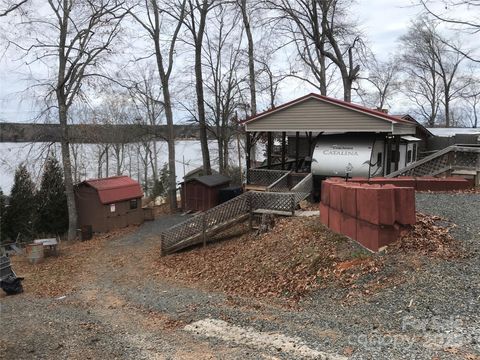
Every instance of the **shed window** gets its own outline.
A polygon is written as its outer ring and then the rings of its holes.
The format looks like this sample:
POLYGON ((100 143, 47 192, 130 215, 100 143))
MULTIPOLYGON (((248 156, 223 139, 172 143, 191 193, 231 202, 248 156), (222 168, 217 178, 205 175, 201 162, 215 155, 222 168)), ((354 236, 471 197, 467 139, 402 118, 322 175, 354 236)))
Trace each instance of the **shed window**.
POLYGON ((137 199, 133 199, 131 200, 130 201, 130 208, 131 210, 136 209, 137 209, 138 205, 138 203, 137 199))

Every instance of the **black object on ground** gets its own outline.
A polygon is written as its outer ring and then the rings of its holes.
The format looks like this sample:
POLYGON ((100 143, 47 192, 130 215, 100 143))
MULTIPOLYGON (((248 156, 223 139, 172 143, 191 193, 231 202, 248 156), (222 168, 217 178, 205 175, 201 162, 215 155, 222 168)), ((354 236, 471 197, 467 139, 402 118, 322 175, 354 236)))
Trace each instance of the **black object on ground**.
POLYGON ((0 256, 0 286, 5 292, 8 295, 18 294, 23 292, 23 288, 21 282, 24 278, 16 276, 15 272, 12 270, 10 261, 9 257, 5 256, 0 256))

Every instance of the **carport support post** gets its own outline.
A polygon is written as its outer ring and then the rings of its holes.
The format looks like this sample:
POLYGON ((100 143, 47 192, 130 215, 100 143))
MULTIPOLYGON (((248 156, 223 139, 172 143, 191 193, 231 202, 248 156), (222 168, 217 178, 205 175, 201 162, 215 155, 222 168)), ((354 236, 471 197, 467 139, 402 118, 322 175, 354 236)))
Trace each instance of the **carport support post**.
POLYGON ((286 149, 286 132, 282 132, 282 149, 281 147, 282 155, 282 160, 281 158, 282 164, 282 170, 286 169, 285 168, 286 149))
POLYGON ((401 136, 397 135, 395 137, 395 164, 394 169, 396 172, 399 168, 400 152, 400 137, 401 136))
POLYGON ((298 172, 299 162, 299 133, 297 130, 295 138, 295 172, 298 172))
POLYGON ((272 164, 272 141, 273 143, 272 136, 272 132, 269 131, 267 134, 267 168, 270 169, 272 164))
POLYGON ((250 161, 251 143, 251 136, 249 132, 246 132, 246 155, 245 153, 246 161, 246 183, 249 184, 249 179, 250 161))
POLYGON ((392 152, 391 139, 390 137, 386 137, 386 152, 385 156, 386 164, 386 171, 385 175, 386 175, 390 174, 391 170, 391 164, 392 160, 391 156, 392 152))

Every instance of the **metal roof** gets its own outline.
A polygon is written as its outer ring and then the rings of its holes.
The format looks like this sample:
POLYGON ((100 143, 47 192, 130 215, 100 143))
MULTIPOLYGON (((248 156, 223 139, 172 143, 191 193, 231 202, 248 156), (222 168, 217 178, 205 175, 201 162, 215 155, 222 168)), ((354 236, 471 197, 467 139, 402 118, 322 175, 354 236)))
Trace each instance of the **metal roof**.
POLYGON ((78 185, 84 184, 93 188, 98 191, 99 198, 102 204, 108 204, 131 199, 139 198, 143 197, 143 192, 139 183, 127 176, 116 176, 112 177, 86 180, 78 185))
POLYGON ((443 137, 452 137, 458 134, 467 135, 480 135, 480 128, 443 128, 437 127, 439 128, 428 128, 428 130, 436 136, 443 137))
POLYGON ((187 182, 192 181, 197 181, 209 187, 212 187, 224 184, 229 182, 232 180, 228 177, 220 174, 214 174, 212 175, 207 175, 189 179, 187 182))
POLYGON ((381 119, 386 120, 392 123, 402 122, 403 123, 410 123, 410 121, 394 116, 388 114, 382 111, 368 108, 360 105, 326 96, 315 93, 311 93, 286 103, 274 108, 267 110, 256 115, 252 117, 246 119, 242 122, 247 123, 259 119, 268 114, 287 108, 296 104, 312 98, 340 106, 341 107, 347 108, 363 113, 369 114, 381 119))
POLYGON ((312 93, 256 115, 243 121, 247 132, 279 131, 286 132, 290 131, 325 132, 386 132, 398 135, 406 135, 415 133, 416 124, 403 118, 390 115, 381 111, 372 109, 359 105, 312 93))

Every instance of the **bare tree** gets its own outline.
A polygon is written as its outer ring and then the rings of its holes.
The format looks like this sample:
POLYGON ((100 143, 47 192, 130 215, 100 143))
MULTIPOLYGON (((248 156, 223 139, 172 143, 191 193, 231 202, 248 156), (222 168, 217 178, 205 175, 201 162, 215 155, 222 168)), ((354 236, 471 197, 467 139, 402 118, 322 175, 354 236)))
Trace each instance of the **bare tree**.
POLYGON ((360 94, 367 106, 374 107, 380 109, 384 109, 388 102, 392 97, 396 90, 398 90, 400 84, 399 73, 400 68, 398 63, 398 59, 393 59, 383 62, 373 58, 372 62, 367 65, 368 71, 368 75, 363 78, 373 89, 373 91, 364 90, 362 94, 360 94))
POLYGON ((479 124, 480 110, 480 78, 475 78, 470 81, 468 86, 463 93, 463 97, 465 101, 469 108, 467 111, 469 115, 466 116, 470 119, 470 124, 473 128, 477 128, 479 124))
POLYGON ((284 79, 291 75, 287 73, 276 73, 272 66, 273 64, 272 58, 273 52, 271 51, 266 51, 259 55, 256 60, 259 65, 258 77, 258 86, 257 86, 259 93, 267 93, 269 101, 269 106, 272 110, 276 105, 277 96, 280 84, 284 79))
POLYGON ((12 1, 6 0, 8 1, 1 1, 0 4, 0 17, 3 17, 19 9, 25 4, 29 1, 28 0, 24 0, 12 1))
POLYGON ((409 77, 406 90, 410 97, 420 106, 422 115, 430 126, 434 125, 439 113, 439 107, 443 103, 443 113, 445 120, 445 126, 450 127, 451 109, 451 102, 460 95, 465 85, 460 74, 460 65, 465 58, 461 53, 445 46, 446 39, 438 32, 436 23, 424 17, 414 22, 406 35, 401 38, 403 46, 402 62, 409 77))
POLYGON ((213 0, 187 0, 187 12, 184 23, 191 35, 191 43, 194 48, 195 65, 194 66, 196 87, 197 105, 197 119, 199 124, 200 140, 202 152, 203 167, 206 174, 211 174, 211 166, 210 155, 208 147, 207 128, 203 82, 202 58, 203 42, 208 14, 213 7, 218 6, 222 6, 222 2, 213 0))
POLYGON ((205 37, 204 51, 206 60, 206 75, 205 84, 207 99, 206 104, 212 115, 212 125, 208 128, 217 140, 218 148, 220 173, 225 173, 229 167, 229 145, 233 134, 231 125, 239 100, 240 85, 244 80, 239 70, 241 59, 242 32, 235 31, 239 28, 239 19, 235 16, 231 16, 226 7, 218 7, 215 11, 214 21, 211 22, 205 37))
POLYGON ((143 3, 143 10, 147 13, 142 15, 136 12, 130 12, 136 21, 145 29, 154 45, 155 56, 157 69, 162 86, 163 98, 163 104, 168 130, 168 136, 166 140, 168 145, 169 188, 169 201, 172 212, 177 209, 176 188, 175 153, 175 140, 173 110, 170 88, 171 76, 173 68, 176 45, 179 33, 184 22, 186 13, 186 0, 182 0, 175 3, 175 6, 167 6, 168 2, 161 2, 157 0, 145 0, 143 3), (162 35, 164 22, 168 23, 169 20, 174 22, 169 24, 173 30, 169 39, 167 41, 162 35), (166 52, 163 48, 163 45, 167 48, 166 52))
MULTIPOLYGON (((420 5, 423 7, 427 14, 431 16, 435 19, 453 26, 453 28, 461 32, 475 35, 480 33, 480 0, 441 0, 443 11, 435 11, 430 1, 426 0, 419 0, 420 5), (462 18, 451 16, 452 13, 459 13, 464 15, 462 18)), ((459 47, 455 43, 445 42, 445 45, 458 52, 470 60, 476 62, 480 62, 480 57, 475 56, 459 47)))
POLYGON ((112 43, 120 30, 120 22, 124 14, 122 1, 110 0, 100 1, 88 0, 80 2, 69 0, 48 0, 48 14, 44 14, 41 18, 33 18, 24 23, 28 26, 34 35, 29 44, 24 45, 26 39, 11 40, 17 47, 26 51, 26 57, 33 62, 39 62, 48 67, 55 73, 56 79, 42 84, 49 87, 49 91, 46 97, 54 99, 59 122, 62 130, 61 149, 69 216, 69 224, 68 239, 74 239, 76 234, 77 215, 73 187, 71 158, 69 148, 70 143, 67 123, 69 111, 72 105, 81 93, 82 87, 91 76, 99 75, 95 71, 102 59, 102 55, 110 51, 112 43))
POLYGON ((266 0, 269 7, 278 11, 289 23, 289 27, 300 58, 306 63, 317 81, 321 95, 327 95, 327 59, 335 65, 340 74, 343 86, 343 100, 350 102, 353 85, 358 78, 360 70, 359 58, 363 56, 364 46, 361 34, 353 23, 348 21, 346 16, 349 3, 342 0, 266 0))
MULTIPOLYGON (((147 67, 148 68, 139 70, 139 78, 135 79, 131 79, 130 92, 137 109, 137 122, 152 125, 160 125, 165 108, 163 100, 162 102, 163 88, 159 85, 162 83, 158 81, 158 74, 147 67)), ((158 180, 158 146, 156 140, 150 141, 145 138, 142 143, 144 147, 144 152, 148 155, 145 161, 147 163, 150 156, 150 164, 153 176, 153 184, 158 180)), ((170 205, 172 210, 176 210, 176 199, 169 199, 175 203, 170 205)), ((168 143, 170 142, 169 137, 170 131, 167 131, 167 136, 163 139, 168 143)), ((167 125, 168 128, 173 130, 173 122, 171 126, 167 125)), ((169 186, 176 187, 176 182, 169 186)), ((173 131, 173 136, 173 144, 175 140, 173 131)), ((175 166, 175 160, 172 165, 175 166)), ((169 156, 170 158, 170 149, 169 156)))
POLYGON ((254 52, 254 43, 251 26, 250 15, 252 9, 251 2, 247 4, 247 0, 237 0, 237 4, 240 10, 242 16, 243 26, 247 37, 248 53, 249 84, 250 92, 250 105, 251 115, 255 115, 257 112, 256 89, 255 57, 254 52))

